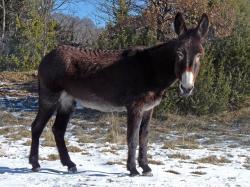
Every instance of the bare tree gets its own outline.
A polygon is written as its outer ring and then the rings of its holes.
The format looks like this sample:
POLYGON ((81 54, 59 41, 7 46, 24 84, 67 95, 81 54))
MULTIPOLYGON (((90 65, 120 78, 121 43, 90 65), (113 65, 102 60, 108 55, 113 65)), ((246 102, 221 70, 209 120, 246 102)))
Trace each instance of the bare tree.
POLYGON ((2 34, 1 39, 3 42, 5 34, 6 20, 6 13, 5 0, 2 0, 2 5, 0 6, 2 9, 2 14, 3 18, 2 23, 2 34))
POLYGON ((57 13, 53 15, 53 18, 58 22, 59 26, 57 30, 57 39, 60 44, 68 44, 80 46, 94 47, 96 43, 98 37, 102 29, 97 28, 97 27, 92 20, 88 18, 84 18, 80 19, 79 17, 70 16, 57 13))
POLYGON ((5 0, 2 0, 2 5, 0 5, 0 7, 2 10, 2 32, 0 44, 1 46, 1 52, 4 51, 4 46, 5 48, 4 41, 5 34, 6 24, 6 11, 5 0))

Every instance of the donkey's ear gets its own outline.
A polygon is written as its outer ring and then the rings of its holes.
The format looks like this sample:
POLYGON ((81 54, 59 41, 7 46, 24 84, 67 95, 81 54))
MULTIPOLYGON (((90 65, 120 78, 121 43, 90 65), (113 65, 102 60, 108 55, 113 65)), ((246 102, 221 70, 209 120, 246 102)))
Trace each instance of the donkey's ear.
POLYGON ((201 36, 202 38, 206 37, 207 33, 208 33, 209 25, 209 19, 207 15, 207 14, 204 13, 201 18, 201 19, 198 24, 197 29, 197 31, 200 37, 201 36))
POLYGON ((187 30, 185 22, 183 16, 180 12, 178 12, 175 18, 174 25, 175 33, 176 31, 177 35, 179 35, 184 34, 187 30))

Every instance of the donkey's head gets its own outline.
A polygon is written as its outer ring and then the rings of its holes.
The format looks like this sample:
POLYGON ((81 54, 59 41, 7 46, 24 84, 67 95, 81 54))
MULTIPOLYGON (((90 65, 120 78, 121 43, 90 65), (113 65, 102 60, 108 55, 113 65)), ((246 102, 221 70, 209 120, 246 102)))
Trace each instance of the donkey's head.
POLYGON ((175 32, 176 32, 178 36, 178 40, 175 52, 175 73, 180 82, 180 91, 182 96, 189 96, 192 92, 194 87, 194 83, 199 72, 200 60, 204 53, 204 49, 202 45, 204 42, 206 35, 208 31, 209 23, 208 16, 205 14, 203 14, 196 28, 187 29, 184 19, 181 13, 177 13, 174 23, 175 32))

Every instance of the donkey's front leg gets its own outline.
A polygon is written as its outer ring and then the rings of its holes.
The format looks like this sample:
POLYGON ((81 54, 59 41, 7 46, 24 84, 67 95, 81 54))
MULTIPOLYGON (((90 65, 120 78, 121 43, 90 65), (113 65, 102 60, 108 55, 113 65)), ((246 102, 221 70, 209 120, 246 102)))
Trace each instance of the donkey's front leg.
POLYGON ((139 154, 138 161, 139 165, 143 170, 143 175, 152 176, 151 169, 148 165, 147 152, 148 137, 149 129, 149 124, 152 116, 153 110, 152 108, 151 110, 147 111, 146 110, 143 114, 142 121, 140 126, 139 137, 139 154))
POLYGON ((139 129, 142 119, 142 112, 138 109, 136 109, 133 107, 129 108, 127 113, 128 117, 127 132, 128 153, 127 166, 127 168, 130 172, 130 176, 135 176, 141 174, 137 171, 136 166, 135 158, 136 154, 136 150, 138 143, 139 129))

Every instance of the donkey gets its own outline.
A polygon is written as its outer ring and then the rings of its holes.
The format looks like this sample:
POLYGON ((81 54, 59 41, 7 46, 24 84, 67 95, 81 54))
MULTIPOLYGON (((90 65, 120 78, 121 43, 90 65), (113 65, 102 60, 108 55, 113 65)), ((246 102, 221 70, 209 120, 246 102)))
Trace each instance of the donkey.
POLYGON ((65 131, 76 101, 80 102, 85 107, 105 112, 118 111, 116 112, 127 111, 127 139, 128 149, 127 168, 131 176, 140 175, 136 168, 136 149, 139 142, 139 150, 138 161, 139 165, 143 170, 142 175, 152 175, 151 169, 148 164, 147 155, 147 149, 149 126, 154 107, 159 104, 166 89, 179 79, 180 85, 180 94, 183 96, 188 96, 193 93, 194 83, 198 73, 200 64, 200 58, 204 53, 203 45, 208 31, 209 23, 208 16, 203 14, 197 26, 191 29, 187 29, 184 19, 181 13, 177 13, 174 23, 174 28, 179 38, 174 39, 162 44, 148 48, 112 51, 82 49, 69 46, 60 46, 53 50, 44 57, 39 67, 38 73, 39 85, 39 107, 37 115, 32 125, 32 139, 29 162, 32 166, 32 171, 39 171, 40 167, 38 160, 38 156, 39 138, 46 124, 56 110, 56 118, 52 129, 62 164, 68 167, 68 171, 72 173, 77 172, 76 164, 71 160, 66 147, 64 139, 65 131))

